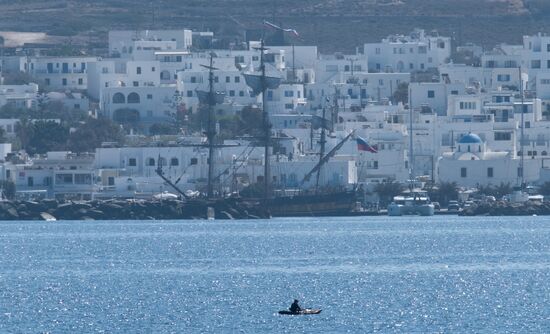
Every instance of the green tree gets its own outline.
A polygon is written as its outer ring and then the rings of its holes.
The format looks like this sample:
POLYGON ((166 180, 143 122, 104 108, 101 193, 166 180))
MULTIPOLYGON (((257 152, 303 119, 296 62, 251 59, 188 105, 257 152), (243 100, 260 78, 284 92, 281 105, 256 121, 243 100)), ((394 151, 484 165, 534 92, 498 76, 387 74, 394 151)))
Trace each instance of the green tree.
POLYGON ((377 193, 380 199, 380 204, 383 206, 388 204, 392 202, 394 196, 399 195, 403 190, 403 185, 397 182, 392 181, 386 182, 376 184, 374 188, 374 192, 377 193))
POLYGON ((178 133, 179 132, 177 127, 171 124, 163 123, 156 123, 152 125, 151 125, 149 129, 149 134, 152 135, 174 135, 178 133))
POLYGON ((15 191, 16 193, 15 185, 12 181, 6 180, 2 180, 4 181, 0 181, 0 189, 3 193, 3 194, 7 199, 12 200, 15 198, 15 191))
POLYGON ((435 197, 431 199, 439 201, 442 205, 446 206, 450 200, 457 200, 458 198, 458 186, 456 182, 441 182, 437 188, 437 191, 435 191, 435 197))
POLYGON ((408 90, 409 86, 407 82, 403 82, 398 84, 397 88, 394 92, 392 98, 393 101, 397 103, 397 102, 401 102, 404 104, 408 103, 408 97, 409 93, 408 90))
POLYGON ((102 142, 111 142, 124 143, 124 133, 120 126, 105 118, 96 119, 90 118, 85 121, 72 133, 70 135, 68 139, 68 147, 71 151, 80 153, 83 152, 90 152, 95 151, 96 148, 101 147, 102 142))
POLYGON ((43 154, 49 151, 59 151, 66 150, 67 142, 69 135, 68 129, 60 124, 52 121, 39 121, 32 124, 32 134, 25 149, 30 154, 43 154))
POLYGON ((546 181, 548 182, 543 183, 540 187, 539 191, 542 195, 546 196, 550 195, 550 182, 546 181))
POLYGON ((34 126, 32 122, 27 118, 22 118, 16 123, 15 130, 16 138, 18 139, 21 149, 27 149, 30 141, 33 136, 34 132, 34 126))

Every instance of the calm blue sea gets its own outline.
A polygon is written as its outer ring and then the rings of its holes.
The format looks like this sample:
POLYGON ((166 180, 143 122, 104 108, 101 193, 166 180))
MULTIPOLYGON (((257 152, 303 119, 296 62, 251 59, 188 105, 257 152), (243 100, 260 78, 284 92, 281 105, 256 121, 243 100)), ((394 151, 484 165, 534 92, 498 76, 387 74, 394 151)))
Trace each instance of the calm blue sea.
POLYGON ((550 217, 466 218, 440 216, 403 218, 373 217, 308 219, 276 219, 269 221, 163 221, 65 222, 0 222, 0 333, 286 333, 550 333, 550 217), (279 316, 277 311, 288 307, 293 298, 298 298, 303 307, 322 308, 322 314, 310 316, 279 316))

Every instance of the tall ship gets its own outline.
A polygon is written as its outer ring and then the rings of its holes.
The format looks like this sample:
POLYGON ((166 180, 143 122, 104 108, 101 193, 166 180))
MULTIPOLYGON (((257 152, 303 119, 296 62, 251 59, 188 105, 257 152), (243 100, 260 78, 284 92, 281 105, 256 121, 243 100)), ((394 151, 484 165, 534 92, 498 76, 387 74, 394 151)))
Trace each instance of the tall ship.
POLYGON ((262 94, 262 114, 264 135, 261 141, 264 147, 264 160, 263 197, 261 201, 273 217, 306 216, 340 216, 353 214, 357 208, 357 199, 355 189, 334 191, 319 188, 322 168, 355 133, 350 133, 344 138, 329 152, 325 154, 326 138, 326 126, 325 109, 323 109, 320 144, 319 161, 301 182, 301 186, 312 177, 315 177, 315 185, 314 189, 291 192, 278 189, 273 189, 270 174, 270 148, 275 138, 272 137, 271 125, 266 107, 266 89, 273 89, 279 86, 281 79, 266 75, 264 56, 265 48, 263 38, 259 47, 260 53, 260 73, 245 74, 245 79, 255 95, 262 94))

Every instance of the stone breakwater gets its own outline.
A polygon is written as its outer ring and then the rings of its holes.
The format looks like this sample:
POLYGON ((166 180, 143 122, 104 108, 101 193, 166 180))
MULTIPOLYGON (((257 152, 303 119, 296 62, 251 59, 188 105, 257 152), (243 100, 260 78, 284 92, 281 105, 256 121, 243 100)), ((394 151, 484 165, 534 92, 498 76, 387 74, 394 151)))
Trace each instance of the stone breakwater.
POLYGON ((530 201, 523 203, 512 203, 500 201, 499 202, 487 203, 482 203, 465 208, 458 214, 464 216, 517 216, 550 215, 550 202, 539 203, 530 201))
POLYGON ((114 200, 80 202, 49 200, 45 200, 37 202, 31 201, 14 201, 0 202, 0 220, 128 220, 179 219, 205 219, 209 218, 224 219, 248 219, 269 218, 269 213, 257 202, 234 199, 214 200, 210 201, 204 200, 191 200, 187 201, 173 200, 152 201, 138 200, 114 200))

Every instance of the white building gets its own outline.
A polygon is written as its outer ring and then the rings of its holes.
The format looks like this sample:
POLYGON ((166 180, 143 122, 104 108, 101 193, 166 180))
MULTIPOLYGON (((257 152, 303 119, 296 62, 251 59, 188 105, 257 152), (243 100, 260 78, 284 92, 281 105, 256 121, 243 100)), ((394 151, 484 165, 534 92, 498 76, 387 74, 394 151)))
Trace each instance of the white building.
POLYGON ((24 108, 29 109, 36 107, 37 96, 39 88, 37 84, 32 83, 25 85, 0 85, 0 107, 7 105, 11 106, 18 109, 24 108))
POLYGON ((109 31, 108 39, 109 41, 109 54, 112 56, 124 58, 132 58, 134 53, 136 47, 135 42, 138 41, 175 42, 175 49, 188 50, 192 45, 192 30, 182 29, 180 30, 143 30, 139 31, 131 30, 117 30, 109 31))
POLYGON ((45 89, 50 90, 87 90, 87 74, 88 66, 98 61, 98 57, 30 57, 28 60, 27 68, 30 75, 44 84, 45 89))
POLYGON ((401 35, 392 35, 384 39, 379 43, 368 43, 364 45, 364 53, 368 58, 368 71, 387 72, 402 72, 423 71, 432 68, 436 68, 440 65, 446 63, 451 54, 451 39, 447 37, 427 35, 424 30, 416 29, 409 36, 401 35))
MULTIPOLYGON (((521 168, 520 159, 515 157, 513 153, 509 152, 498 151, 494 152, 489 149, 479 136, 473 134, 469 134, 462 137, 458 143, 457 150, 453 152, 444 154, 438 161, 438 173, 440 182, 455 182, 459 185, 469 187, 505 184, 515 185, 521 183, 521 168)), ((525 159, 524 168, 524 178, 526 182, 535 182, 539 180, 541 166, 538 161, 530 159, 525 159)))

